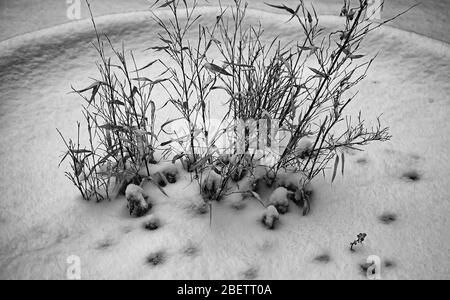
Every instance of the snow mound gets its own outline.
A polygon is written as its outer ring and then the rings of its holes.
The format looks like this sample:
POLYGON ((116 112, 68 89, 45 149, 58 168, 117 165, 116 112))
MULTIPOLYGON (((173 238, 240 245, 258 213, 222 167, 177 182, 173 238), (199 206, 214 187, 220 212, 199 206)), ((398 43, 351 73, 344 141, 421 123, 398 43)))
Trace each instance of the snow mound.
POLYGON ((282 187, 277 187, 270 196, 269 199, 269 205, 271 205, 275 207, 279 213, 283 214, 287 212, 289 208, 289 205, 288 196, 290 193, 286 188, 282 187))
POLYGON ((264 212, 262 220, 263 224, 269 229, 274 229, 274 228, 276 224, 279 220, 279 214, 275 206, 271 205, 269 206, 268 206, 264 212))

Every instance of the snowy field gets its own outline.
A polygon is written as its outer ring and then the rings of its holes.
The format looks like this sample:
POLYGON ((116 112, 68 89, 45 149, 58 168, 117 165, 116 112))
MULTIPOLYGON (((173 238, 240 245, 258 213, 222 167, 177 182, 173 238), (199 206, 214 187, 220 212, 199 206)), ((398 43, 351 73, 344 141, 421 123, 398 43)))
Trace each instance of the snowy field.
MULTIPOLYGON (((450 279, 449 190, 450 166, 450 49, 447 24, 436 16, 436 26, 419 24, 432 24, 432 20, 416 20, 412 30, 408 30, 406 21, 397 20, 396 27, 384 26, 368 36, 362 51, 370 56, 379 53, 365 80, 358 87, 358 99, 348 110, 355 116, 361 109, 369 121, 374 120, 380 112, 393 137, 390 142, 370 145, 365 152, 350 153, 347 157, 346 173, 331 185, 329 178, 316 177, 313 184, 314 193, 310 215, 304 216, 293 204, 276 230, 266 230, 259 222, 264 209, 254 200, 231 197, 213 205, 213 219, 210 227, 209 214, 197 214, 195 208, 200 200, 197 189, 189 183, 189 176, 181 171, 181 180, 165 188, 168 198, 151 185, 144 187, 155 203, 150 214, 141 218, 129 218, 124 197, 98 204, 83 201, 57 165, 64 147, 56 131, 56 127, 69 136, 75 136, 75 121, 81 120, 80 99, 69 92, 70 86, 85 87, 97 76, 95 51, 90 43, 94 38, 90 21, 85 19, 52 27, 63 22, 59 17, 46 24, 38 24, 39 31, 23 34, 32 28, 23 20, 24 28, 12 29, 1 20, 3 40, 0 45, 0 279, 66 279, 67 258, 73 255, 80 257, 82 279, 366 279, 361 267, 370 255, 380 256, 382 264, 381 279, 450 279), (367 233, 367 238, 355 253, 349 252, 349 243, 361 232, 367 233), (143 229, 143 223, 155 217, 161 219, 161 227, 153 232, 143 229), (148 256, 159 253, 160 264, 154 266, 148 263, 148 256), (426 33, 429 37, 411 31, 426 33)), ((139 66, 156 58, 143 50, 153 45, 157 33, 147 11, 108 15, 100 8, 102 1, 94 1, 94 14, 103 15, 95 20, 117 46, 124 40, 127 49, 134 51, 139 66)), ((286 22, 287 17, 261 8, 259 3, 249 9, 247 21, 251 23, 261 21, 269 37, 283 31, 285 40, 298 39, 298 28, 286 22)), ((332 29, 342 25, 342 18, 325 14, 319 19, 323 28, 332 29)), ((218 12, 213 6, 201 8, 204 22, 212 22, 218 12)), ((428 1, 435 4, 435 15, 448 14, 449 1, 428 1)), ((2 2, 0 6, 2 15, 25 1, 2 2)), ((119 1, 113 1, 108 12, 120 12, 119 1)), ((146 9, 131 1, 126 10, 146 9)), ((166 108, 160 112, 164 119, 175 112, 166 108)), ((53 1, 40 1, 51 11, 53 1)), ((166 100, 156 97, 157 107, 162 106, 166 100)), ((418 7, 416 15, 425 14, 418 7)))

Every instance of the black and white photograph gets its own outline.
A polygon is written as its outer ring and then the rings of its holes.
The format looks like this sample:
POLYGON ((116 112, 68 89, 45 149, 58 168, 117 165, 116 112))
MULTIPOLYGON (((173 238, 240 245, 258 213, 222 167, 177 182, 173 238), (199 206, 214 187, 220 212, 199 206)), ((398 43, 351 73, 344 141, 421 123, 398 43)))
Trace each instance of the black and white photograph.
POLYGON ((0 0, 0 280, 167 280, 180 282, 169 294, 208 297, 214 295, 277 295, 274 280, 450 280, 450 0, 0 0), (184 283, 198 279, 203 285, 184 283))

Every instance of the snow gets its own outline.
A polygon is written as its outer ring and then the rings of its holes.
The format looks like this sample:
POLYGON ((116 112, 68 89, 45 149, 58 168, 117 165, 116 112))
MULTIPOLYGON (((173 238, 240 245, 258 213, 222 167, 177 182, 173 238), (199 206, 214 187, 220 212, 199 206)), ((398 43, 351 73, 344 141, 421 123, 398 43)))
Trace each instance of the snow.
MULTIPOLYGON (((90 85, 89 77, 96 77, 95 52, 89 43, 93 38, 90 22, 83 20, 20 36, 0 43, 0 223, 0 279, 66 279, 67 257, 75 255, 81 259, 81 275, 83 279, 240 279, 251 270, 256 279, 365 279, 359 268, 371 254, 379 256, 382 262, 394 262, 394 267, 382 267, 382 279, 450 279, 449 197, 450 159, 450 123, 448 119, 450 112, 450 48, 448 44, 390 27, 384 27, 370 36, 364 45, 365 52, 372 55, 381 50, 368 75, 359 87, 358 102, 348 108, 355 115, 360 109, 368 120, 373 120, 383 111, 382 120, 390 127, 393 138, 390 143, 370 145, 365 152, 346 153, 346 173, 331 185, 329 175, 325 180, 320 176, 310 185, 314 192, 309 215, 303 218, 301 209, 294 205, 274 230, 268 230, 261 223, 261 217, 266 210, 255 198, 228 198, 212 204, 210 216, 196 184, 189 184, 192 177, 177 164, 178 181, 163 188, 168 198, 153 184, 148 182, 142 187, 146 194, 152 196, 152 213, 156 213, 164 225, 153 231, 145 230, 142 225, 153 217, 130 218, 124 197, 98 204, 83 201, 63 174, 65 167, 57 168, 64 147, 55 130, 56 125, 66 135, 75 136, 75 120, 81 120, 80 99, 69 93, 71 84, 77 87, 90 85), (360 231, 368 234, 364 242, 351 254, 349 244, 360 231), (387 214, 397 216, 392 223, 380 222, 379 217, 387 214), (164 259, 156 266, 148 262, 148 256, 156 257, 164 259), (244 201, 245 208, 237 210, 232 207, 236 200, 244 201), (404 176, 414 171, 420 175, 417 181, 404 176), (326 264, 318 259, 325 253, 330 257, 326 264)), ((149 13, 141 12, 97 18, 98 26, 110 35, 113 42, 119 44, 123 39, 128 49, 134 50, 138 65, 144 65, 156 57, 142 50, 148 48, 158 32, 150 27, 149 13)), ((248 13, 250 22, 262 21, 268 35, 282 31, 285 39, 298 37, 298 29, 285 21, 285 16, 253 10, 248 13)), ((342 20, 336 17, 321 17, 324 28, 332 28, 342 20)), ((204 8, 204 18, 215 19, 214 10, 204 8)), ((163 119, 175 113, 168 108, 159 111, 163 119)), ((165 102, 163 94, 155 94, 158 108, 165 102)), ((165 165, 152 165, 151 174, 160 171, 165 165)), ((268 201, 269 194, 261 194, 262 201, 268 201)), ((219 108, 214 114, 221 116, 222 112, 219 108)))

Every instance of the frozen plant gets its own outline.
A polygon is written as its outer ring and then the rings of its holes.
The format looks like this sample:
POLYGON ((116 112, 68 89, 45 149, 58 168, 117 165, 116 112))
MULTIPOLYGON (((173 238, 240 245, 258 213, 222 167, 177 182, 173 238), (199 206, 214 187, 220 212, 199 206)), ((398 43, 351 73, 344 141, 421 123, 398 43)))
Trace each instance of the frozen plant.
POLYGON ((200 178, 200 183, 201 193, 204 199, 208 201, 213 200, 219 200, 221 195, 219 192, 221 191, 223 183, 222 177, 213 169, 207 169, 201 173, 200 178))
POLYGON ((350 243, 350 250, 353 251, 354 251, 353 247, 357 245, 358 243, 361 244, 362 244, 362 243, 365 239, 367 235, 366 233, 360 233, 357 235, 357 239, 350 243))
POLYGON ((272 193, 269 198, 269 205, 271 205, 275 207, 280 214, 283 214, 287 212, 289 208, 289 198, 292 193, 285 188, 283 187, 277 187, 272 193))
POLYGON ((152 207, 149 201, 149 196, 145 194, 144 190, 141 187, 134 184, 129 184, 126 189, 125 194, 126 199, 128 203, 127 205, 130 215, 134 217, 140 217, 146 214, 152 207))
POLYGON ((262 219, 263 224, 269 229, 274 229, 276 225, 276 224, 279 220, 279 214, 275 206, 271 205, 265 209, 262 219))

